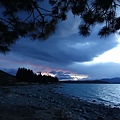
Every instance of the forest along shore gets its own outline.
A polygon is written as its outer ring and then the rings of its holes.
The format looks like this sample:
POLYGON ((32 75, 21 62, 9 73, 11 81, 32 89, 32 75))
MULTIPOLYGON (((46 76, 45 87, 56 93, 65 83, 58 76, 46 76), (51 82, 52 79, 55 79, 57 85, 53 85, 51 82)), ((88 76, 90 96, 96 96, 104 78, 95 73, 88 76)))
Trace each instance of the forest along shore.
POLYGON ((21 120, 19 119, 26 120, 74 120, 120 120, 120 109, 118 108, 112 108, 102 105, 97 105, 92 103, 88 103, 80 100, 78 99, 73 99, 69 97, 54 93, 53 88, 58 87, 59 87, 59 84, 48 84, 44 85, 34 84, 18 84, 20 85, 10 86, 0 86, 0 116, 1 120, 21 120))

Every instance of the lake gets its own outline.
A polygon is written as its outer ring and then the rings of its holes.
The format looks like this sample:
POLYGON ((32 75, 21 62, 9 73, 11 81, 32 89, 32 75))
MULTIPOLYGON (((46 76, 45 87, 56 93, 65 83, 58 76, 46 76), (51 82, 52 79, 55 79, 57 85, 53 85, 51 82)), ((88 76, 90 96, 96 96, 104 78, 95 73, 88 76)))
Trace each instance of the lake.
POLYGON ((111 105, 112 107, 116 106, 114 107, 119 107, 120 109, 120 84, 61 84, 60 87, 59 87, 54 90, 58 93, 60 93, 64 95, 70 96, 74 98, 78 98, 82 100, 89 101, 87 102, 91 102, 96 101, 93 103, 100 104, 111 105))

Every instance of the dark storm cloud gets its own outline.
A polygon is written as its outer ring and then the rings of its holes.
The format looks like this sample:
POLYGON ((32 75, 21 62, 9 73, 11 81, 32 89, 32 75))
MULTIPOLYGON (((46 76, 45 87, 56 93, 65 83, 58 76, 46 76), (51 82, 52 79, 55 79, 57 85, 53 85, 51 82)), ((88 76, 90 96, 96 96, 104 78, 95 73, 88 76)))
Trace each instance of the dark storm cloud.
POLYGON ((120 71, 119 67, 120 69, 120 64, 116 63, 98 63, 96 64, 87 65, 83 64, 76 64, 69 66, 69 68, 67 69, 72 70, 77 72, 75 73, 81 74, 85 74, 89 76, 87 79, 94 79, 105 78, 109 77, 108 78, 116 77, 120 77, 120 71))
POLYGON ((54 74, 55 76, 56 77, 60 79, 61 80, 70 80, 74 79, 70 76, 70 72, 57 71, 51 71, 50 73, 54 74))
MULTIPOLYGON (((114 64, 109 63, 109 65, 105 63, 106 64, 99 64, 87 66, 88 65, 79 64, 79 65, 74 63, 80 63, 92 61, 94 57, 96 57, 109 50, 117 46, 117 39, 115 36, 111 36, 105 39, 106 38, 100 39, 97 35, 97 33, 99 26, 95 26, 92 31, 94 31, 93 32, 90 37, 85 38, 80 36, 78 32, 78 26, 80 22, 78 17, 73 17, 69 12, 70 19, 59 24, 56 33, 47 40, 43 42, 41 42, 37 40, 32 42, 27 38, 21 38, 15 45, 11 47, 11 52, 5 57, 4 58, 1 54, 0 60, 2 57, 3 61, 0 65, 1 65, 3 69, 4 65, 6 69, 7 66, 18 68, 16 67, 20 66, 25 67, 31 66, 31 69, 45 71, 45 68, 48 67, 47 69, 58 69, 53 71, 49 70, 50 72, 54 74, 61 79, 72 79, 70 75, 71 72, 88 75, 92 78, 96 78, 94 77, 96 76, 100 77, 104 75, 101 73, 105 73, 106 76, 111 75, 109 76, 116 75, 118 74, 113 73, 111 68, 114 66, 118 68, 116 64, 112 65, 114 64), (71 71, 69 72, 58 72, 59 68, 61 70, 71 71), (10 65, 11 60, 12 62, 13 60, 12 64, 16 66, 10 65), (5 65, 5 59, 6 60, 7 60, 5 65), (9 62, 7 61, 10 60, 9 62)), ((15 71, 10 70, 9 72, 13 73, 15 71)))
POLYGON ((107 39, 100 39, 97 35, 98 30, 99 26, 95 26, 92 31, 93 31, 92 35, 91 36, 86 38, 80 37, 78 29, 78 26, 80 22, 79 19, 79 17, 74 17, 69 11, 68 15, 70 19, 65 20, 67 21, 62 22, 58 25, 58 29, 57 29, 56 33, 47 40, 44 42, 37 41, 35 42, 30 42, 29 39, 21 39, 14 47, 13 45, 12 52, 36 59, 50 63, 58 65, 64 65, 62 66, 73 64, 71 63, 78 62, 82 62, 91 61, 94 57, 98 56, 108 50, 116 46, 117 44, 115 36, 108 37, 107 39))
POLYGON ((108 39, 98 39, 100 38, 95 36, 95 35, 85 39, 80 37, 79 35, 75 35, 73 39, 73 36, 69 36, 68 38, 57 38, 57 39, 53 37, 50 39, 44 42, 38 42, 40 41, 32 42, 31 42, 28 40, 23 39, 23 41, 19 41, 12 49, 12 51, 17 53, 18 54, 24 55, 32 58, 51 63, 59 65, 66 65, 71 64, 74 62, 82 62, 91 61, 93 58, 98 56, 108 50, 116 46, 117 44, 115 37, 111 37, 108 41, 108 39))
POLYGON ((50 73, 55 75, 56 73, 57 75, 57 71, 50 71, 50 73))

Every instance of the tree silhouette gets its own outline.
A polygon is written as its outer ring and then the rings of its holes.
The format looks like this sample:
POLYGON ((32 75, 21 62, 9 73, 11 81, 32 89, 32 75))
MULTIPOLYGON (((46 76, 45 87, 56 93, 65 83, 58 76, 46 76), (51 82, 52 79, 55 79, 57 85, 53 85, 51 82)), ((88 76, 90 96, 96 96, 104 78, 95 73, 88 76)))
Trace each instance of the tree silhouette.
POLYGON ((16 74, 16 79, 19 81, 27 82, 42 83, 47 83, 51 82, 49 83, 58 82, 58 78, 56 76, 55 78, 51 76, 49 76, 43 75, 43 77, 41 73, 38 74, 38 75, 34 73, 33 72, 32 70, 24 68, 18 68, 18 70, 16 74))
POLYGON ((18 70, 16 74, 16 76, 17 80, 21 81, 30 82, 34 82, 34 74, 32 70, 24 68, 18 68, 18 70))
POLYGON ((108 0, 104 1, 100 0, 55 0, 49 0, 49 6, 46 6, 46 8, 42 7, 42 2, 46 0, 0 0, 0 8, 1 12, 0 17, 0 52, 4 52, 8 51, 11 45, 15 43, 17 39, 21 37, 30 36, 33 40, 37 39, 41 40, 45 40, 55 32, 57 25, 59 22, 67 19, 67 14, 70 10, 75 16, 79 16, 81 21, 79 27, 78 26, 80 35, 86 36, 90 35, 92 27, 97 24, 101 24, 105 25, 101 27, 99 31, 98 35, 102 36, 100 37, 111 35, 109 34, 116 33, 120 28, 120 18, 119 14, 117 14, 120 4, 120 0, 108 0))

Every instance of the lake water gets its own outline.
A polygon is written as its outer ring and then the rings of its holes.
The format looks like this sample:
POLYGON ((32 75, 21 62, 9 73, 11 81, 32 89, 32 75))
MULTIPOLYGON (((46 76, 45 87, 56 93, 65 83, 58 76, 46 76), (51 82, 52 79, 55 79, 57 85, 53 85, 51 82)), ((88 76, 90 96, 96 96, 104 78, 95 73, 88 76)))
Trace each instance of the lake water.
POLYGON ((65 95, 74 97, 75 98, 79 98, 86 101, 91 102, 93 102, 93 100, 97 101, 94 103, 98 104, 96 103, 102 103, 106 105, 108 105, 115 106, 120 108, 120 84, 61 84, 60 87, 58 87, 55 91, 59 93, 61 93, 65 95))

